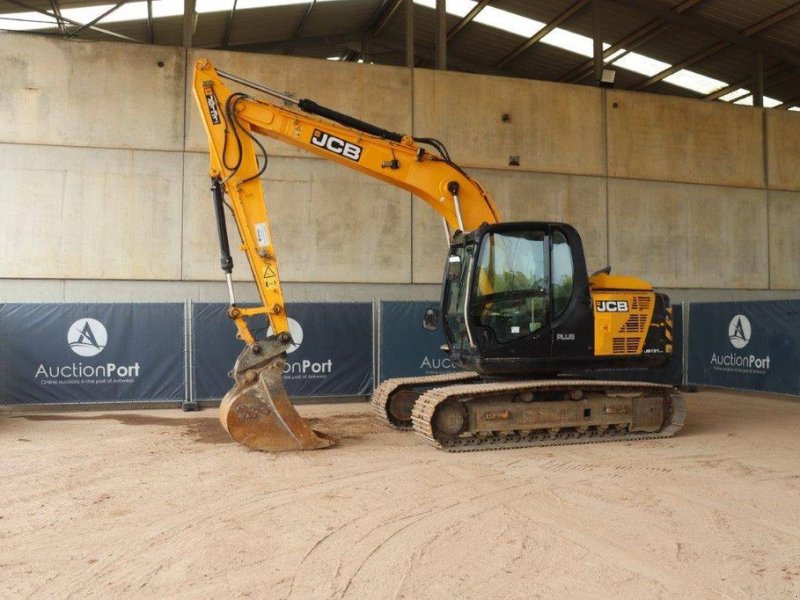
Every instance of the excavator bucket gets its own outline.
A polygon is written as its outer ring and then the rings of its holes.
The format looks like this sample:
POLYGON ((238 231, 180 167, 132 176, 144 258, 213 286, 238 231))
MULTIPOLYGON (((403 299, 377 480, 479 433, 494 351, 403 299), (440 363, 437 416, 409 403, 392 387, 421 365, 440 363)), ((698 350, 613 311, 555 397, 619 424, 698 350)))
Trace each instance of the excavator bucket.
POLYGON ((220 407, 220 422, 235 441, 254 449, 274 452, 319 449, 334 445, 336 441, 326 434, 313 430, 300 416, 290 402, 282 381, 286 347, 275 336, 246 347, 237 359, 232 374, 236 384, 225 396, 220 407))

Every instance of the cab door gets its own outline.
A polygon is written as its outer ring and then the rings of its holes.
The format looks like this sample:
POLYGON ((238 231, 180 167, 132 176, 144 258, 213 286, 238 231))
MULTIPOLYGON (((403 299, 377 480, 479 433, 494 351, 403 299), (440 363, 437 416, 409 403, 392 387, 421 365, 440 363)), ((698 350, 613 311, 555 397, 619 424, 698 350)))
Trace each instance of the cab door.
POLYGON ((552 316, 552 295, 550 269, 550 238, 547 226, 518 226, 493 227, 482 236, 475 266, 470 312, 476 333, 476 342, 483 356, 523 357, 535 355, 545 357, 551 354, 550 324, 552 316))

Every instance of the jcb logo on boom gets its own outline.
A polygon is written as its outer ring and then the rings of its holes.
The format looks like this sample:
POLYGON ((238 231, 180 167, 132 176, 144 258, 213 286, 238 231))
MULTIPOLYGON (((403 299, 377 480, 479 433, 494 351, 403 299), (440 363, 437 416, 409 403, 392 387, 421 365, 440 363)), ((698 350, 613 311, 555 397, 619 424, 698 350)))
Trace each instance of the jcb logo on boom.
POLYGON ((316 146, 323 148, 329 151, 343 156, 351 160, 358 162, 360 159, 362 147, 334 136, 328 133, 315 129, 311 139, 311 143, 316 146))
POLYGON ((629 312, 629 306, 627 301, 600 301, 596 302, 596 312, 629 312))

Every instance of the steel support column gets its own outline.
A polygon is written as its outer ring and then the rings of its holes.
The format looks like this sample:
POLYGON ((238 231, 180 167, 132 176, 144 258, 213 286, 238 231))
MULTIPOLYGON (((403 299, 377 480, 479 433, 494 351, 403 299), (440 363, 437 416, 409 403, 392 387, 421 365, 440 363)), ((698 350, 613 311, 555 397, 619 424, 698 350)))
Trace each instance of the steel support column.
POLYGON ((195 22, 195 8, 196 4, 195 0, 184 0, 183 31, 183 47, 187 48, 191 48, 192 44, 195 22))
POLYGON ((593 65, 595 80, 597 84, 601 81, 604 63, 603 62, 603 52, 601 32, 601 0, 592 0, 593 43, 593 65))
POLYGON ((446 58, 447 56, 446 47, 447 43, 446 0, 436 0, 436 55, 435 68, 438 70, 447 70, 446 58))
POLYGON ((414 44, 414 5, 413 0, 405 0, 405 62, 406 66, 412 68, 415 66, 414 44))
POLYGON ((753 94, 753 105, 756 107, 764 107, 764 96, 763 92, 764 84, 764 74, 763 55, 760 53, 754 53, 753 58, 752 90, 753 94))

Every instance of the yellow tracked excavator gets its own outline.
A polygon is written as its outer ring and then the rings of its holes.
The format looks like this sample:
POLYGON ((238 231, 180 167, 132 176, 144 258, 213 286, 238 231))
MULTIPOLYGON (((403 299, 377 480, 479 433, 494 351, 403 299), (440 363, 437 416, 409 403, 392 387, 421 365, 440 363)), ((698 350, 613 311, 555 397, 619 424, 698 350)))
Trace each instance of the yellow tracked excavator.
POLYGON ((672 357, 672 312, 668 298, 641 279, 610 274, 609 267, 588 277, 581 239, 574 227, 556 222, 504 222, 488 193, 452 161, 445 146, 438 140, 394 133, 305 99, 300 99, 215 68, 208 60, 198 60, 194 68, 193 91, 209 140, 211 185, 230 304, 228 313, 245 345, 231 372, 236 383, 223 399, 219 419, 235 440, 251 448, 272 451, 325 448, 336 441, 308 426, 289 401, 282 380, 286 351, 291 341, 277 261, 260 177, 266 167, 266 152, 255 134, 265 135, 406 190, 432 207, 442 217, 448 245, 440 308, 426 310, 424 327, 443 330, 447 342, 443 348, 462 372, 438 376, 387 380, 377 387, 371 400, 378 417, 397 429, 413 429, 431 445, 451 451, 665 437, 673 435, 684 424, 684 400, 672 386, 651 383, 571 378, 569 372, 603 367, 664 366, 672 357), (226 205, 232 212, 263 304, 255 308, 237 307, 231 277, 233 266, 225 224, 226 205), (267 316, 273 334, 257 341, 248 325, 248 317, 267 316), (230 90, 223 80, 253 89, 281 103, 230 90))

